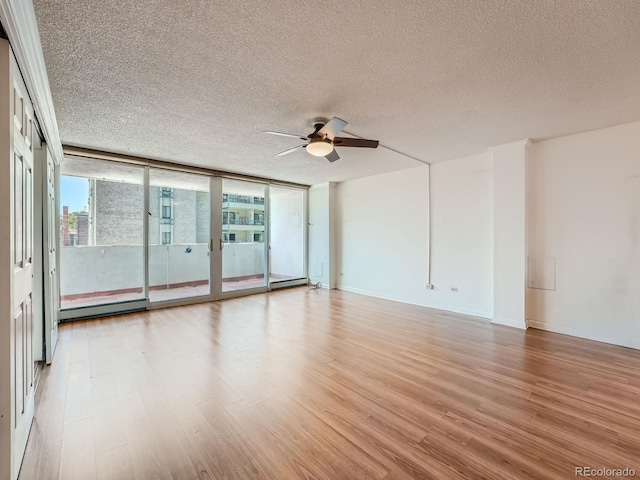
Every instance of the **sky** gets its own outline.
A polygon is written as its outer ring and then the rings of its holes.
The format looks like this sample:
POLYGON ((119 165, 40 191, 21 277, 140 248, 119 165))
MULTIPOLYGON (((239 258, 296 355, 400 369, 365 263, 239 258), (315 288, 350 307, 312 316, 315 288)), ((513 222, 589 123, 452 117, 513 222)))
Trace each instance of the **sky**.
POLYGON ((88 193, 89 182, 87 178, 74 177, 61 175, 60 178, 60 205, 61 211, 63 206, 68 206, 70 214, 72 212, 81 211, 88 208, 88 203, 89 191, 88 193))

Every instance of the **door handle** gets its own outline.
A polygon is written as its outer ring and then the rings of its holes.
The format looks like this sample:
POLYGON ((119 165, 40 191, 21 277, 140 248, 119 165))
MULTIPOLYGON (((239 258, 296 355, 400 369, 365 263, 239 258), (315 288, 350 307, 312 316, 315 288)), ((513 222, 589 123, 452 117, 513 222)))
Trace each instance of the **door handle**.
POLYGON ((208 244, 208 250, 211 251, 213 250, 213 239, 210 239, 210 240, 208 244))
POLYGON ((223 250, 224 246, 223 240, 221 238, 220 240, 220 250, 223 250))

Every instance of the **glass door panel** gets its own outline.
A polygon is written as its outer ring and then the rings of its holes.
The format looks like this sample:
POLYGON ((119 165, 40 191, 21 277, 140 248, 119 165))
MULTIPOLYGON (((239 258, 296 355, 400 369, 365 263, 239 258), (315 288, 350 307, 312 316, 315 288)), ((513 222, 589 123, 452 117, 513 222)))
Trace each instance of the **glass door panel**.
POLYGON ((210 193, 208 176, 151 168, 149 174, 149 296, 151 302, 181 299, 199 296, 210 295, 210 193))
POLYGON ((71 157, 65 159, 60 168, 60 285, 61 309, 70 310, 81 307, 90 307, 145 299, 144 284, 144 167, 71 157))
POLYGON ((245 181, 222 179, 222 283, 221 292, 225 293, 263 287, 266 287, 265 205, 266 189, 265 185, 245 181))
POLYGON ((306 278, 305 265, 305 191, 298 189, 271 186, 269 190, 269 200, 270 270, 269 279, 271 284, 306 278))

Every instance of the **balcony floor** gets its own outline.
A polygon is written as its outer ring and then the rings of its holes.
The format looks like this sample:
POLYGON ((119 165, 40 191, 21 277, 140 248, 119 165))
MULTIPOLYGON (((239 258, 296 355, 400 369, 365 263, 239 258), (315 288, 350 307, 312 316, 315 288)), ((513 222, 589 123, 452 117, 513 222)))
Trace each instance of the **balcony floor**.
MULTIPOLYGON (((132 292, 109 294, 105 292, 95 292, 95 295, 87 296, 75 299, 61 299, 61 309, 70 309, 82 307, 93 306, 124 302, 136 300, 142 300, 143 296, 141 292, 132 292)), ((156 302, 201 296, 209 294, 209 285, 187 286, 174 288, 153 290, 150 291, 150 302, 156 302)), ((250 289, 264 286, 264 278, 251 278, 253 279, 231 280, 222 280, 222 292, 225 293, 250 289)), ((270 282, 296 278, 287 276, 274 274, 270 276, 270 282)))

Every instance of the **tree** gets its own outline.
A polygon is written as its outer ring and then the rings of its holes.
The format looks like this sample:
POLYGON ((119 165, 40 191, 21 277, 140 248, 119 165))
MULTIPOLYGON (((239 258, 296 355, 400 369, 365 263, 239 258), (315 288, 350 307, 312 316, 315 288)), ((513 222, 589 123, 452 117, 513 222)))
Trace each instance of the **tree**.
POLYGON ((73 213, 69 213, 68 218, 69 226, 69 230, 77 230, 77 218, 78 212, 71 212, 73 213))

